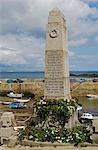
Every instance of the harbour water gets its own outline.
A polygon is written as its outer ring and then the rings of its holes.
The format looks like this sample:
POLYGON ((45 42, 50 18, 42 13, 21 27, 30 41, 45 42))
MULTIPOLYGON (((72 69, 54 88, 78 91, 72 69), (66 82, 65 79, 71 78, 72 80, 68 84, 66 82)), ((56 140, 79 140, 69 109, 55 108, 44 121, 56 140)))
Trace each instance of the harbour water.
POLYGON ((43 80, 44 76, 44 72, 0 72, 0 79, 18 79, 16 78, 25 79, 38 79, 42 78, 43 80))
MULTIPOLYGON (((17 79, 18 78, 25 79, 23 78, 28 79, 37 79, 42 78, 43 80, 44 76, 44 72, 42 71, 38 72, 40 71, 37 71, 33 72, 0 72, 0 79, 17 79)), ((70 71, 71 74, 77 74, 75 75, 82 74, 98 74, 98 71, 70 71)))
POLYGON ((94 115, 98 115, 98 99, 91 99, 86 97, 80 96, 82 97, 78 97, 79 103, 82 104, 84 111, 87 112, 92 113, 94 115))

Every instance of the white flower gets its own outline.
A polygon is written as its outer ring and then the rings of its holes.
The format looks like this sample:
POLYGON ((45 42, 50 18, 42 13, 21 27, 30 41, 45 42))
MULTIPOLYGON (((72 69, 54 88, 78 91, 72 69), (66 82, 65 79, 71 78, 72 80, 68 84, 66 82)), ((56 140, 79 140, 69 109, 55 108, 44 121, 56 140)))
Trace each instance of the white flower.
POLYGON ((72 135, 71 135, 67 137, 69 138, 67 139, 72 139, 72 135))
POLYGON ((62 137, 61 139, 64 140, 66 138, 62 137))
POLYGON ((54 133, 53 129, 51 133, 54 134, 54 133))
POLYGON ((69 139, 66 139, 66 142, 69 142, 69 139))
POLYGON ((41 105, 41 102, 37 103, 40 105, 41 105))
POLYGON ((38 138, 35 140, 38 141, 38 138))
POLYGON ((30 134, 29 139, 33 139, 33 136, 31 135, 30 134))
POLYGON ((42 98, 40 101, 41 102, 43 102, 42 98))
POLYGON ((57 137, 58 141, 60 138, 61 137, 57 137))
POLYGON ((58 140, 59 143, 62 143, 62 140, 58 140))
POLYGON ((47 103, 43 101, 42 104, 46 104, 47 103))
POLYGON ((42 108, 40 107, 39 105, 38 109, 42 108))

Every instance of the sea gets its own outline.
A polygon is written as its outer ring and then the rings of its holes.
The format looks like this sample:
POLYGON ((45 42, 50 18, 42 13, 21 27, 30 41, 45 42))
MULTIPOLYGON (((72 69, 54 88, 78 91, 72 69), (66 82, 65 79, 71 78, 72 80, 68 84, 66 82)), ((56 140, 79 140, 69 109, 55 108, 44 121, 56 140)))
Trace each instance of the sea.
MULTIPOLYGON (((23 79, 43 79, 44 77, 44 72, 42 71, 37 71, 33 72, 0 72, 0 79, 18 79, 16 78, 23 79)), ((77 74, 75 75, 82 74, 98 74, 98 71, 70 71, 71 74, 77 74)))

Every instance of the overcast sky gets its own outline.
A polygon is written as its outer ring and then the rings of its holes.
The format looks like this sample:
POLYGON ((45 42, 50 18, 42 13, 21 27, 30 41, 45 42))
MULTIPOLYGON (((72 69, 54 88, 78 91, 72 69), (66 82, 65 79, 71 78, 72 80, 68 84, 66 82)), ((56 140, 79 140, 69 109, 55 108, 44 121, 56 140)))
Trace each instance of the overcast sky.
POLYGON ((45 40, 45 34, 49 11, 55 7, 57 7, 62 11, 65 16, 67 22, 68 32, 68 44, 70 53, 70 70, 98 70, 98 0, 0 0, 0 71, 44 71, 44 62, 45 40))

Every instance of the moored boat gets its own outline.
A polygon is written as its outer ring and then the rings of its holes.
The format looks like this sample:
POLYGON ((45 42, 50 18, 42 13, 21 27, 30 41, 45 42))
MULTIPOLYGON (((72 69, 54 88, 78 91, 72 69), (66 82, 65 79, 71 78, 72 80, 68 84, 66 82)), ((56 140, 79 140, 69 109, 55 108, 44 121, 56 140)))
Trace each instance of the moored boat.
POLYGON ((81 117, 81 119, 85 119, 92 120, 94 119, 92 114, 90 113, 83 113, 81 117))
POLYGON ((12 103, 8 105, 8 107, 13 109, 24 108, 27 106, 23 104, 25 103, 17 102, 12 102, 12 103))
POLYGON ((22 95, 22 93, 18 94, 13 92, 9 92, 11 93, 7 94, 8 97, 13 98, 22 98, 23 93, 22 95))
POLYGON ((12 103, 13 102, 5 101, 0 101, 0 104, 4 105, 8 105, 12 103))
POLYGON ((26 103, 30 101, 30 97, 29 99, 20 99, 14 98, 13 100, 17 102, 19 102, 26 103))
POLYGON ((90 98, 98 98, 98 95, 91 94, 87 94, 87 97, 90 98))
POLYGON ((77 111, 79 111, 83 110, 83 107, 82 106, 78 106, 77 109, 77 111))

